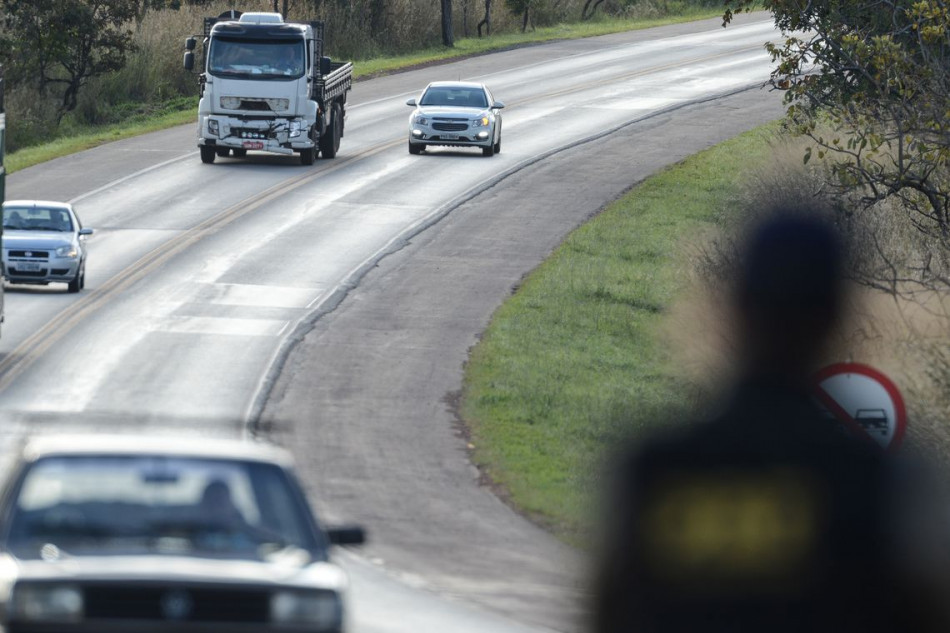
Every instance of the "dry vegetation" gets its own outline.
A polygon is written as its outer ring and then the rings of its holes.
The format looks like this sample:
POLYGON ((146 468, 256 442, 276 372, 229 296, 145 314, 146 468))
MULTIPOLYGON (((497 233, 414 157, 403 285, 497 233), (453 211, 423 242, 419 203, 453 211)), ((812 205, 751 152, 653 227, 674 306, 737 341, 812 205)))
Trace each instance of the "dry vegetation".
MULTIPOLYGON (((936 447, 943 454, 950 454, 950 429, 946 422, 950 414, 950 298, 945 288, 925 288, 919 283, 879 281, 896 271, 899 278, 907 278, 927 259, 936 268, 940 247, 932 244, 914 228, 910 217, 892 202, 883 202, 866 209, 843 211, 840 205, 828 200, 828 212, 850 233, 851 277, 845 318, 825 356, 826 363, 849 361, 866 363, 888 374, 901 388, 909 411, 909 438, 920 446, 936 447)), ((683 299, 672 309, 665 328, 676 349, 676 365, 686 371, 688 380, 707 396, 720 392, 736 373, 729 360, 734 358, 734 319, 729 306, 730 270, 741 225, 728 225, 714 233, 692 239, 686 248, 691 276, 691 290, 682 294, 683 299)), ((762 202, 822 199, 824 175, 802 165, 803 142, 785 140, 776 142, 772 162, 755 169, 737 200, 751 219, 762 202)))

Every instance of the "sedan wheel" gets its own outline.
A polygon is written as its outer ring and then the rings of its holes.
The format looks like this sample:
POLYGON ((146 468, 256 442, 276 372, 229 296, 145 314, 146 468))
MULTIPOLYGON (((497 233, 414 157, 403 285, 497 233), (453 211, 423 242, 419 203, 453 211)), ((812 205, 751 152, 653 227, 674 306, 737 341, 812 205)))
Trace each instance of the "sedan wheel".
POLYGON ((423 150, 427 147, 423 144, 414 144, 410 141, 408 145, 408 150, 410 154, 417 155, 421 154, 423 150))

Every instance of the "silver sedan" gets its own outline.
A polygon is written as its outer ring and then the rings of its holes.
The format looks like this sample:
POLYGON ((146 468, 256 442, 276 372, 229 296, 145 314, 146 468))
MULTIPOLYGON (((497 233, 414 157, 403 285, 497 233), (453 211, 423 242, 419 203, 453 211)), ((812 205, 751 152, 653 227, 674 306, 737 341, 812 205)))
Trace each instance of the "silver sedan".
POLYGON ((85 238, 93 233, 93 229, 83 228, 72 206, 68 203, 30 200, 14 200, 3 203, 2 261, 4 277, 11 283, 46 285, 51 282, 67 282, 69 292, 77 293, 84 287, 86 254, 85 238))
POLYGON ((408 99, 407 105, 416 107, 409 119, 408 149, 410 154, 419 154, 429 145, 481 147, 484 156, 491 156, 501 151, 502 117, 499 110, 505 107, 501 101, 496 101, 485 84, 466 82, 433 82, 428 85, 419 99, 408 99))

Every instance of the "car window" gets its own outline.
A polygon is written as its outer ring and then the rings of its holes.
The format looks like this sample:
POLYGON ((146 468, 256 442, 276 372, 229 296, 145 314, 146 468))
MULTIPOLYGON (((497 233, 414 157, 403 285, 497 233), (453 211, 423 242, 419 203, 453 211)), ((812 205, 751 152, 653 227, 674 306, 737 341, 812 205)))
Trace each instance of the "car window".
POLYGON ((428 89, 421 98, 420 105, 425 106, 487 107, 488 103, 484 90, 480 88, 456 88, 434 87, 428 89))
POLYGON ((220 460, 140 456, 74 456, 42 458, 29 468, 16 495, 7 545, 19 556, 36 557, 46 544, 67 552, 164 552, 259 558, 291 546, 312 550, 320 546, 286 473, 278 467, 265 464, 220 460))
POLYGON ((26 207, 5 206, 3 208, 3 228, 14 230, 32 230, 70 232, 74 231, 72 219, 68 210, 60 208, 26 207))

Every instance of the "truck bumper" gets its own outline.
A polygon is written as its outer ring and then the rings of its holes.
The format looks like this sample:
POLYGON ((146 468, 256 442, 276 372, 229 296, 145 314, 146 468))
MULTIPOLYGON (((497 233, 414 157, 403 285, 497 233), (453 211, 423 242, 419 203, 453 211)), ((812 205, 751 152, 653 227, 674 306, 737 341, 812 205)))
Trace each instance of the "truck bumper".
POLYGON ((315 143, 309 134, 312 123, 300 118, 253 119, 249 120, 223 115, 202 115, 199 122, 200 126, 198 145, 250 150, 264 151, 281 154, 290 154, 315 147, 315 143))

